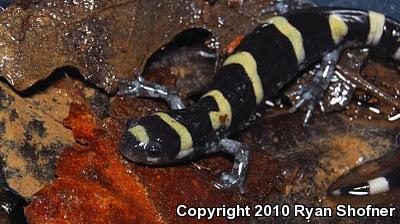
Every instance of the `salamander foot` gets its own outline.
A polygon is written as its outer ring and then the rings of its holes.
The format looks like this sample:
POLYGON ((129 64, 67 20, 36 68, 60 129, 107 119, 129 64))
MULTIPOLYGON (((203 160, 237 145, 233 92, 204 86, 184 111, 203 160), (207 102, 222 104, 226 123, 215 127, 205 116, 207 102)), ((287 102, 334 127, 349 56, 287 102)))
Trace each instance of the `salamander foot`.
POLYGON ((277 14, 277 15, 286 13, 292 11, 307 8, 314 7, 318 6, 316 4, 309 0, 273 0, 275 1, 271 1, 271 5, 266 8, 265 11, 277 14))
POLYGON ((234 140, 228 139, 222 139, 219 144, 222 149, 222 151, 230 154, 234 156, 234 164, 232 169, 229 173, 223 172, 220 177, 219 181, 213 184, 217 189, 225 189, 229 188, 238 187, 241 194, 245 194, 244 186, 245 178, 248 165, 249 156, 249 152, 247 148, 241 143, 234 140))
POLYGON ((124 96, 126 95, 132 97, 146 97, 163 99, 167 103, 171 109, 181 109, 186 108, 182 100, 179 95, 166 87, 162 85, 157 84, 146 81, 142 75, 138 71, 134 71, 135 75, 138 77, 137 80, 117 80, 120 84, 119 89, 116 95, 124 96))
POLYGON ((324 94, 329 86, 331 78, 334 73, 336 65, 339 58, 340 48, 329 53, 324 56, 320 65, 314 69, 317 70, 312 82, 302 87, 297 91, 292 94, 292 95, 296 96, 297 102, 290 108, 289 112, 293 113, 293 112, 297 111, 300 107, 305 106, 307 111, 303 124, 305 126, 307 125, 317 104, 320 106, 322 112, 324 112, 323 102, 324 94))

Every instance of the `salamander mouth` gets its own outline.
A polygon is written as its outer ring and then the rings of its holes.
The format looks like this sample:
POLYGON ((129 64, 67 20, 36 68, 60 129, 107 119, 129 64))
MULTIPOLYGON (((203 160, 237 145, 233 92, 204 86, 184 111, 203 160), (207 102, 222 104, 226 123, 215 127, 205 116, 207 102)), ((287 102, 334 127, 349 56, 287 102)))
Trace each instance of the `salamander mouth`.
POLYGON ((147 156, 144 149, 136 139, 128 132, 126 132, 123 136, 119 144, 119 150, 123 157, 130 161, 134 162, 135 163, 141 163, 146 164, 147 162, 147 156))
POLYGON ((147 150, 146 151, 146 146, 137 140, 131 133, 127 132, 123 135, 119 145, 119 150, 123 157, 128 160, 135 163, 146 165, 157 165, 161 163, 161 158, 152 154, 147 150))

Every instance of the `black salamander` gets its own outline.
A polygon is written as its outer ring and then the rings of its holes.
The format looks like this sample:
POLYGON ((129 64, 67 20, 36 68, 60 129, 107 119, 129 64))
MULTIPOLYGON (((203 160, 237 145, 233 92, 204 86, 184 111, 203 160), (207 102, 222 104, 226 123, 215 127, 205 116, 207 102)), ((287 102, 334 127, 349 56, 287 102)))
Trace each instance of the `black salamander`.
POLYGON ((374 178, 363 183, 351 186, 347 186, 340 189, 332 190, 331 194, 335 196, 343 195, 362 196, 370 195, 374 195, 382 193, 387 192, 391 189, 398 188, 400 185, 400 165, 390 170, 390 171, 382 176, 374 178))
MULTIPOLYGON (((233 168, 230 173, 223 173, 220 180, 214 185, 219 188, 229 188, 237 185, 242 193, 248 161, 249 153, 246 147, 238 142, 227 138, 233 133, 244 128, 258 106, 273 96, 287 83, 303 70, 341 47, 367 47, 395 60, 400 60, 400 24, 377 12, 334 8, 311 8, 292 12, 270 18, 242 40, 232 55, 228 57, 214 77, 211 91, 207 92, 195 105, 186 108, 157 113, 139 120, 129 121, 125 132, 120 143, 120 151, 124 157, 133 162, 144 164, 171 164, 184 160, 190 160, 197 156, 215 152, 220 150, 232 154, 235 158, 233 168)), ((400 185, 398 180, 399 167, 381 179, 369 181, 369 194, 381 192, 400 185)), ((348 194, 352 189, 340 189, 333 192, 335 194, 348 194)))

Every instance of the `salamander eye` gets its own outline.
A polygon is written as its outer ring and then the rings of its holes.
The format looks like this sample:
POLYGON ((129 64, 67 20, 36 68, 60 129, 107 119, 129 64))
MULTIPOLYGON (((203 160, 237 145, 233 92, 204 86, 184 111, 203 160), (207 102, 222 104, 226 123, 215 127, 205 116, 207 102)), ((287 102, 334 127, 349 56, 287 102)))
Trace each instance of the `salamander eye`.
POLYGON ((127 123, 127 128, 131 128, 137 125, 138 121, 136 120, 129 120, 127 123))
POLYGON ((160 143, 155 141, 150 141, 147 145, 146 143, 145 150, 146 150, 149 157, 156 158, 160 157, 161 149, 162 148, 160 143))

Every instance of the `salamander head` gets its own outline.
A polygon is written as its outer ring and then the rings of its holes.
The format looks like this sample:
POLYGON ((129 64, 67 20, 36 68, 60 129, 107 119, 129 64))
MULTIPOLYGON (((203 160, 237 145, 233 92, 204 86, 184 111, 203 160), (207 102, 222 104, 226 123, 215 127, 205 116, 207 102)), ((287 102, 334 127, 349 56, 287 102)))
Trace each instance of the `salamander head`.
POLYGON ((127 129, 122 138, 119 145, 119 151, 125 158, 133 162, 143 164, 149 164, 147 165, 155 164, 160 165, 175 162, 176 151, 170 147, 174 145, 165 134, 169 131, 165 127, 159 126, 155 120, 154 116, 150 116, 137 121, 130 121, 127 125, 127 129))

